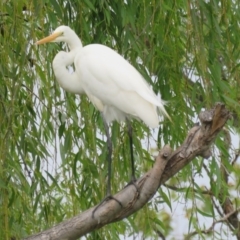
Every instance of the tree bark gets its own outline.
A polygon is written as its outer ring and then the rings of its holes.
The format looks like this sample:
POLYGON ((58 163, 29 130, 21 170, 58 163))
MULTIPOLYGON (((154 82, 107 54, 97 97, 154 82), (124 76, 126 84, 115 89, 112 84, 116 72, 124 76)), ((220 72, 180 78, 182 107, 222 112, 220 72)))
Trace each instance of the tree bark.
POLYGON ((122 203, 122 207, 114 200, 110 200, 103 203, 92 216, 92 213, 96 206, 83 212, 76 216, 38 234, 25 238, 25 240, 67 240, 74 240, 90 232, 113 222, 119 221, 129 216, 143 207, 154 195, 160 186, 184 167, 197 156, 201 156, 207 158, 211 156, 211 146, 217 135, 221 130, 229 118, 230 114, 222 103, 217 103, 213 109, 204 111, 199 114, 201 125, 196 125, 191 129, 182 145, 172 153, 170 147, 166 146, 160 151, 158 156, 152 169, 150 170, 136 181, 136 186, 132 185, 127 186, 115 195, 113 197, 122 203))

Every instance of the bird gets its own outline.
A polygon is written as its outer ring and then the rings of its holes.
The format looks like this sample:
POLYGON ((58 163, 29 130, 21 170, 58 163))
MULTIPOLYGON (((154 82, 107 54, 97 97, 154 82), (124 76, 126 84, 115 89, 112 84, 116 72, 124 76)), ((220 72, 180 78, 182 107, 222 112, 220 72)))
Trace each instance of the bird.
POLYGON ((62 25, 56 28, 52 34, 36 42, 39 45, 50 42, 65 42, 68 46, 69 52, 59 51, 54 58, 52 66, 56 78, 60 86, 68 92, 76 94, 86 94, 95 107, 100 111, 103 118, 104 126, 107 138, 108 157, 108 171, 107 192, 106 197, 103 201, 109 199, 113 199, 121 203, 112 197, 111 190, 111 182, 112 144, 109 129, 109 124, 115 120, 119 122, 127 121, 130 144, 131 163, 132 173, 132 182, 136 181, 134 165, 132 134, 132 129, 130 121, 133 118, 143 121, 148 127, 153 128, 158 127, 159 123, 158 108, 160 113, 170 119, 170 117, 164 107, 165 102, 158 98, 150 86, 139 72, 130 63, 114 50, 107 46, 100 44, 91 44, 83 46, 81 40, 77 35, 70 27, 62 25), (67 68, 70 65, 74 65, 75 71, 71 75, 67 68))

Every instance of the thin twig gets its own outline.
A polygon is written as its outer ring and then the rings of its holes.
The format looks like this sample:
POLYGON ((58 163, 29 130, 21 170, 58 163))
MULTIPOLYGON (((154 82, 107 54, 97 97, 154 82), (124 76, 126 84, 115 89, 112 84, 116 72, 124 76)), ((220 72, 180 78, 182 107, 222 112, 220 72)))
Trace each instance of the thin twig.
POLYGON ((162 232, 159 230, 155 228, 154 227, 154 231, 157 233, 158 237, 159 237, 163 240, 167 240, 166 239, 162 232))
POLYGON ((238 160, 240 153, 240 149, 238 149, 238 150, 235 154, 235 158, 233 160, 231 164, 233 166, 236 162, 238 160))
POLYGON ((185 240, 188 240, 193 236, 200 233, 204 234, 208 234, 212 233, 216 224, 220 223, 227 222, 228 218, 232 216, 234 214, 240 211, 240 208, 237 208, 237 209, 227 214, 223 217, 220 219, 213 222, 211 226, 207 229, 205 230, 195 231, 191 233, 186 236, 185 240))
MULTIPOLYGON (((57 123, 57 119, 56 118, 52 113, 50 110, 51 110, 39 97, 38 95, 34 93, 31 89, 24 84, 20 84, 27 89, 31 94, 35 96, 44 107, 49 110, 49 112, 54 121, 57 123)), ((59 110, 58 110, 59 112, 61 111, 59 110)))
MULTIPOLYGON (((186 192, 187 188, 185 188, 187 187, 179 188, 178 187, 167 184, 163 184, 164 186, 172 190, 179 192, 186 192)), ((213 194, 212 192, 208 190, 202 191, 197 190, 193 188, 192 191, 196 193, 204 194, 212 196, 213 194)))
POLYGON ((212 196, 211 199, 215 209, 217 210, 218 214, 222 217, 224 217, 224 215, 217 204, 214 198, 214 196, 212 196))

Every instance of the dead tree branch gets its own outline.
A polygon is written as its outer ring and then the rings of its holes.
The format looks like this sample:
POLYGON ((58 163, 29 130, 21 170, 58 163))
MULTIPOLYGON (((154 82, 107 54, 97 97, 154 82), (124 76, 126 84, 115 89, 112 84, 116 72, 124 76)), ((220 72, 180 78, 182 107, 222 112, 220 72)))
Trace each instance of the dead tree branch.
POLYGON ((173 176, 197 156, 201 156, 207 158, 211 156, 211 145, 214 141, 217 135, 221 130, 230 116, 230 113, 226 110, 224 105, 218 102, 213 109, 202 112, 198 115, 202 124, 194 126, 190 131, 183 144, 175 151, 171 155, 171 150, 169 146, 165 146, 160 152, 152 169, 147 172, 147 173, 137 180, 138 192, 135 186, 129 185, 114 196, 117 199, 122 203, 122 208, 115 200, 110 200, 101 205, 95 213, 94 217, 92 217, 92 212, 95 207, 87 210, 82 213, 47 230, 32 236, 25 238, 25 240, 59 240, 64 239, 73 240, 113 222, 119 221, 129 216, 143 207, 154 195, 160 186, 173 176))

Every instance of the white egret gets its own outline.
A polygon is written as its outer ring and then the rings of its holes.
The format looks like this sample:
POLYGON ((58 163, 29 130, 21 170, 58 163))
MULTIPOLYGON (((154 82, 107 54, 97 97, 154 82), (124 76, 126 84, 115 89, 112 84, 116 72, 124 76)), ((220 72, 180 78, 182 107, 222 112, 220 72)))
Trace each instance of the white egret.
MULTIPOLYGON (((60 26, 49 36, 38 41, 37 45, 49 42, 66 42, 70 50, 69 52, 60 51, 55 57, 53 61, 53 69, 57 80, 62 88, 69 92, 77 94, 86 93, 90 100, 102 114, 104 118, 104 124, 107 136, 108 152, 108 174, 107 199, 111 198, 111 186, 110 182, 111 172, 111 161, 112 145, 109 134, 108 123, 114 120, 121 121, 131 117, 141 119, 144 123, 150 127, 157 127, 159 123, 157 108, 159 108, 162 114, 169 117, 165 110, 163 101, 159 100, 155 94, 141 75, 133 66, 120 55, 110 48, 106 46, 98 44, 91 44, 83 47, 81 41, 74 31, 69 26, 60 26), (70 74, 66 67, 72 64, 75 66, 75 72, 70 74)), ((132 168, 132 179, 135 179, 133 154, 131 128, 129 121, 128 123, 132 168)))

